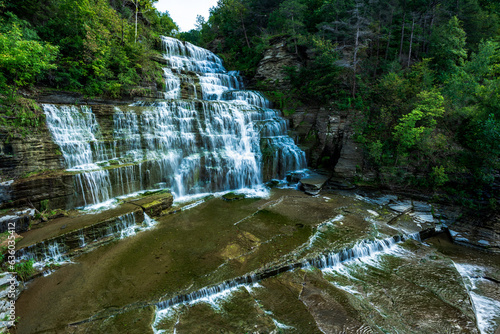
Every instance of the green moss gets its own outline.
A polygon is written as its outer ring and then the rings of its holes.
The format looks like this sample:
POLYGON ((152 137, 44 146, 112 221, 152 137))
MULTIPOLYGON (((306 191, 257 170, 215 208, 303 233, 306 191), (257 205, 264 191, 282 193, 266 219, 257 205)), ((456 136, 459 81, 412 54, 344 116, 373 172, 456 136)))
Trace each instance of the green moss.
POLYGON ((48 199, 40 201, 40 211, 45 211, 49 209, 49 200, 48 199))
POLYGON ((27 173, 21 176, 22 179, 29 178, 35 176, 50 174, 53 171, 50 169, 40 169, 42 170, 37 170, 30 172, 27 173))
POLYGON ((246 196, 243 194, 239 194, 232 192, 231 192, 222 196, 223 200, 228 201, 232 201, 245 199, 246 196))
POLYGON ((31 276, 35 273, 33 266, 34 262, 33 260, 29 260, 25 262, 16 263, 14 266, 14 273, 15 271, 19 280, 25 281, 31 276))

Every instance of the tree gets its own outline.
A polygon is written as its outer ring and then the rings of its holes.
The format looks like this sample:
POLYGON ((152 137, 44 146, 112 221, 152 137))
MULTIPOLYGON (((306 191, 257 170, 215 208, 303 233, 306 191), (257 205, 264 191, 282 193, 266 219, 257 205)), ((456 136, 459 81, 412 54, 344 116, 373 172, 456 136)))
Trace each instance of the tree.
POLYGON ((444 98, 438 91, 422 91, 417 97, 419 101, 415 108, 409 113, 400 118, 399 122, 394 129, 394 138, 397 140, 402 151, 409 149, 414 147, 422 141, 424 135, 428 135, 435 129, 437 122, 436 118, 442 117, 444 113, 444 98))
POLYGON ((4 84, 9 82, 18 87, 33 85, 37 77, 45 71, 56 68, 54 62, 58 54, 58 48, 49 44, 31 40, 24 39, 20 28, 15 24, 5 33, 0 33, 0 71, 1 80, 4 84))
POLYGON ((149 11, 154 10, 155 10, 154 5, 154 3, 158 2, 158 0, 128 0, 134 5, 135 9, 135 43, 137 43, 138 18, 138 13, 140 12, 143 14, 149 11))
POLYGON ((445 74, 451 73, 457 69, 455 68, 462 66, 467 57, 467 52, 465 48, 466 44, 466 32, 461 28, 460 22, 456 16, 454 16, 445 24, 436 28, 433 32, 431 37, 432 45, 430 52, 434 58, 437 65, 441 72, 445 74))
POLYGON ((298 54, 298 40, 300 35, 303 34, 305 25, 304 22, 304 17, 306 6, 301 0, 285 0, 280 6, 277 13, 280 19, 283 33, 290 35, 295 47, 295 53, 298 54))

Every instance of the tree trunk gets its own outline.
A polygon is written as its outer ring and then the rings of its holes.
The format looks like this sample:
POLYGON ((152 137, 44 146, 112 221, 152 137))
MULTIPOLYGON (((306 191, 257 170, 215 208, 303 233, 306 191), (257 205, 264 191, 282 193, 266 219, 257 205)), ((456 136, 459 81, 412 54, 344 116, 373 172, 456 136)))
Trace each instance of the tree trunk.
POLYGON ((356 88, 356 81, 357 61, 357 54, 359 47, 359 34, 360 30, 359 23, 359 19, 358 17, 358 22, 356 36, 354 53, 353 58, 353 89, 352 94, 354 99, 355 98, 357 86, 356 88))
POLYGON ((388 58, 390 44, 391 34, 392 31, 389 31, 389 33, 387 41, 386 49, 385 60, 389 59, 388 58))
MULTIPOLYGON (((429 29, 429 34, 428 32, 429 37, 429 41, 431 36, 435 17, 434 12, 434 7, 432 8, 431 19, 429 29)), ((427 43, 426 50, 427 54, 429 51, 429 45, 432 43, 428 42, 430 43, 427 43)))
POLYGON ((392 31, 393 17, 394 9, 392 9, 391 12, 391 17, 389 27, 389 32, 387 40, 386 50, 385 55, 385 60, 389 59, 388 58, 390 43, 392 31))
POLYGON ((246 28, 244 22, 242 13, 240 11, 240 17, 241 21, 244 34, 246 41, 246 43, 249 49, 251 49, 249 41, 247 34, 246 28))
POLYGON ((411 60, 412 46, 413 38, 414 28, 415 18, 413 15, 412 25, 410 41, 409 51, 408 58, 408 69, 410 66, 411 60))
POLYGON ((296 35, 294 20, 294 17, 292 13, 292 21, 294 37, 295 52, 298 56, 298 51, 296 35))
POLYGON ((402 27, 401 38, 400 45, 399 58, 401 61, 403 46, 404 39, 405 25, 405 21, 406 13, 404 12, 402 23, 402 27))
POLYGON ((377 36, 377 41, 376 45, 377 49, 376 56, 376 62, 374 68, 374 72, 373 74, 374 78, 376 77, 378 65, 379 65, 380 49, 380 43, 381 25, 381 12, 379 11, 378 23, 377 36))
POLYGON ((427 25, 427 18, 425 13, 422 17, 423 18, 422 31, 422 44, 420 48, 420 52, 425 52, 425 48, 427 40, 426 38, 427 32, 426 33, 427 25))
POLYGON ((376 60, 374 68, 374 72, 373 74, 374 78, 375 78, 377 74, 377 70, 379 65, 380 49, 380 30, 377 35, 377 45, 376 60))

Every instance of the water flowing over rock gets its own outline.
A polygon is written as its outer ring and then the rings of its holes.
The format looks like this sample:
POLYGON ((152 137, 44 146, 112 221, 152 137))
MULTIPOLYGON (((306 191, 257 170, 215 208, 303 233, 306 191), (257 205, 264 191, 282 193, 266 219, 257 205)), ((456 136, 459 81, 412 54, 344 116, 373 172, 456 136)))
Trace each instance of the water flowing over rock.
POLYGON ((287 171, 300 169, 306 166, 305 155, 287 134, 287 124, 278 111, 269 108, 270 104, 261 93, 243 90, 242 81, 238 73, 226 71, 220 58, 209 51, 172 38, 163 37, 165 52, 164 57, 169 67, 164 69, 166 86, 165 99, 154 102, 138 102, 131 106, 95 110, 87 106, 43 105, 49 129, 55 142, 59 145, 68 171, 73 173, 75 193, 72 203, 78 207, 106 202, 115 197, 126 195, 143 190, 169 187, 177 197, 193 194, 254 187, 272 178, 284 178, 287 171))

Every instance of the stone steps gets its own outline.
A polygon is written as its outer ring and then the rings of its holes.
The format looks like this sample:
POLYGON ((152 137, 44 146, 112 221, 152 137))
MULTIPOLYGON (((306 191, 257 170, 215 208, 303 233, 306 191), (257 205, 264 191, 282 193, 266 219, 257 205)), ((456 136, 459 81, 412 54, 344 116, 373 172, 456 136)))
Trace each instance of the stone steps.
POLYGON ((69 216, 54 219, 45 224, 46 225, 20 234, 24 238, 16 244, 16 251, 21 253, 28 248, 32 249, 42 248, 46 245, 54 242, 65 245, 65 249, 70 252, 81 247, 80 241, 83 236, 87 240, 94 240, 98 241, 107 231, 111 227, 117 224, 117 221, 128 215, 133 215, 136 224, 139 225, 143 223, 145 219, 145 214, 152 218, 161 216, 163 212, 172 206, 173 200, 173 196, 167 191, 160 191, 128 199, 116 208, 93 214, 71 212, 69 216))

